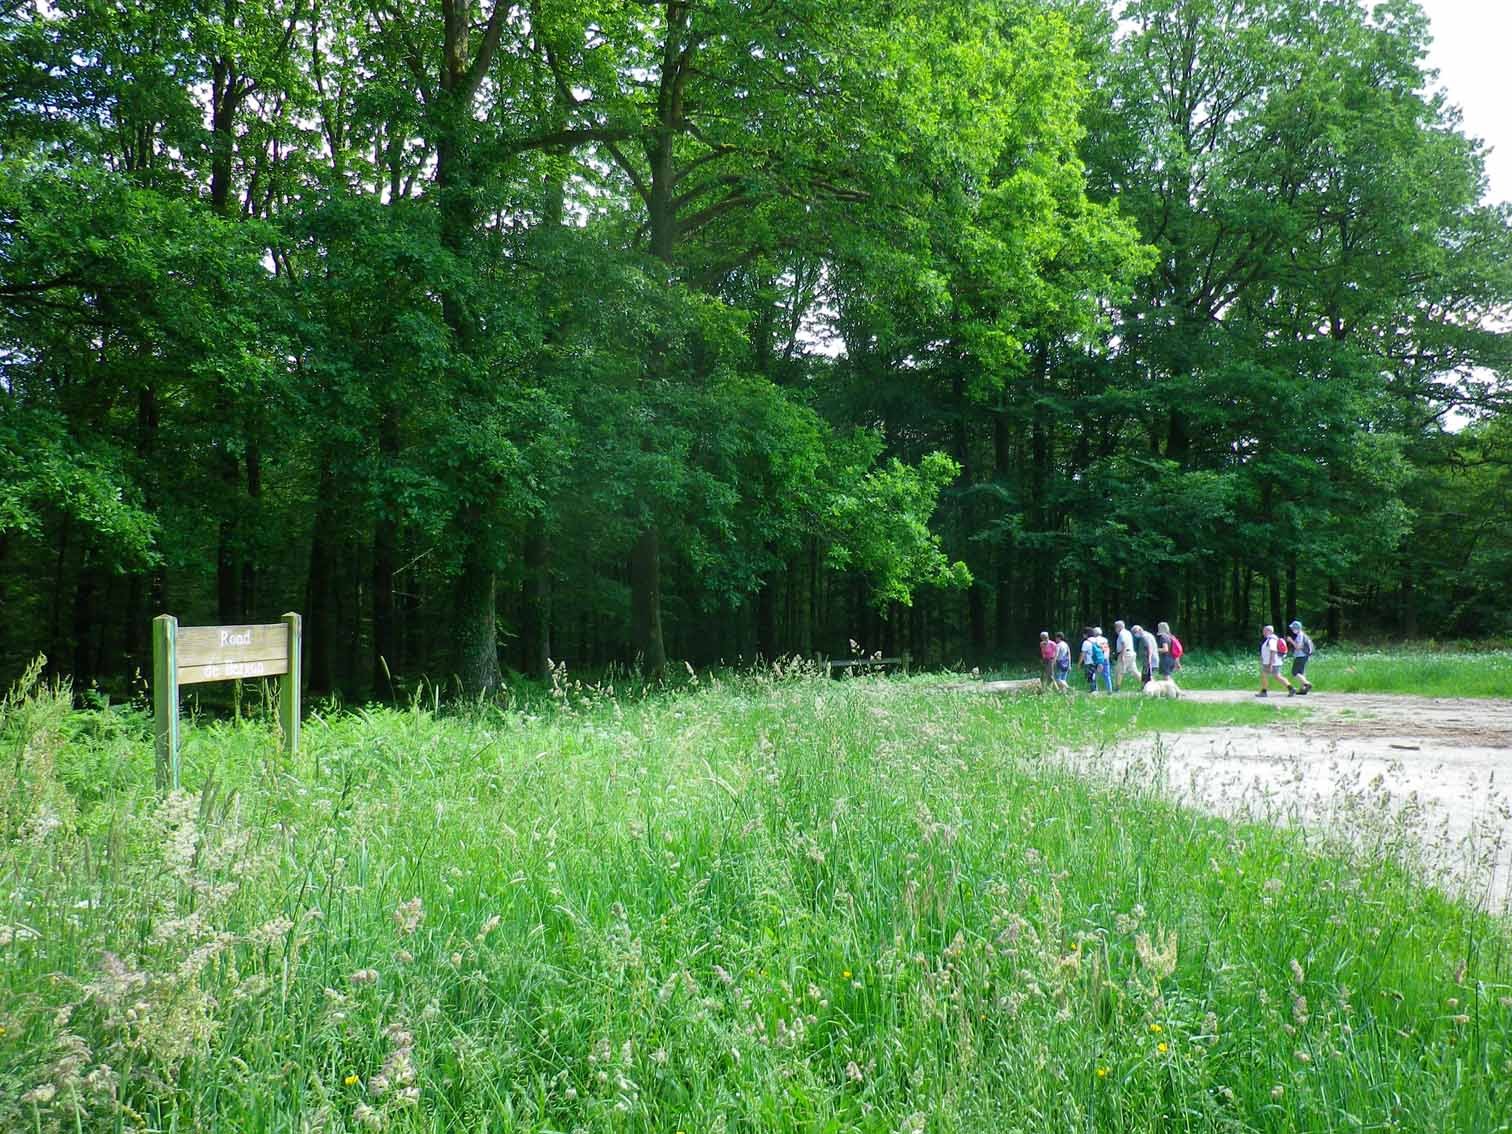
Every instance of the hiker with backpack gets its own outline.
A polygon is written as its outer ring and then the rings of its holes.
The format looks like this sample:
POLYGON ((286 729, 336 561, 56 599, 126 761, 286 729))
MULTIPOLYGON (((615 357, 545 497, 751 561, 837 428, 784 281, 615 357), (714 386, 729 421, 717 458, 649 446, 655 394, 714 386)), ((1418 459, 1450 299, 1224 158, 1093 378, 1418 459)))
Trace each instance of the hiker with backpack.
POLYGON ((1107 650, 1100 639, 1099 628, 1084 627, 1080 658, 1084 673, 1087 680, 1089 693, 1095 693, 1099 675, 1108 683, 1108 692, 1112 692, 1108 668, 1107 650))
POLYGON ((1289 696, 1297 694, 1297 690, 1282 673, 1282 664, 1287 650, 1285 639, 1278 638, 1272 625, 1268 624, 1262 628, 1262 640, 1260 646, 1261 690, 1255 696, 1265 698, 1269 696, 1268 690, 1269 680, 1273 677, 1286 686, 1289 696))
POLYGON ((1056 644, 1056 653, 1054 675, 1055 684, 1060 691, 1069 693, 1068 677, 1071 664, 1071 657, 1069 644, 1066 640, 1064 632, 1058 631, 1053 638, 1056 644))
POLYGON ((1298 693, 1304 695, 1310 692, 1313 683, 1305 676, 1306 665, 1315 650, 1314 643, 1298 620, 1294 620, 1289 624, 1292 664, 1291 677, 1302 683, 1298 693))
POLYGON ((1172 633, 1168 622, 1162 621, 1157 624, 1156 642, 1159 660, 1159 670, 1161 677, 1170 678, 1176 669, 1183 652, 1179 639, 1172 633))
POLYGON ((1041 631, 1039 635, 1039 648, 1042 665, 1041 682, 1042 688, 1047 691, 1053 687, 1055 683, 1054 675, 1056 654, 1056 643, 1051 640, 1048 631, 1041 631))

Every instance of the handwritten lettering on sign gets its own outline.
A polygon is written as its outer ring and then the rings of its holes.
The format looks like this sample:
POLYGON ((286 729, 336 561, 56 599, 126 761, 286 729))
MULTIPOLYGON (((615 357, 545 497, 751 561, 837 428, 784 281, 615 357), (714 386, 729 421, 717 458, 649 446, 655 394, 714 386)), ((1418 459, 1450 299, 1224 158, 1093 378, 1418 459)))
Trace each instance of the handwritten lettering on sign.
POLYGON ((210 681, 277 676, 288 672, 287 662, 279 660, 244 661, 232 661, 180 668, 177 682, 181 685, 201 683, 210 681))
MULTIPOLYGON (((272 624, 233 626, 185 627, 179 629, 177 643, 177 663, 181 671, 231 663, 275 663, 286 667, 289 649, 289 637, 287 629, 282 623, 272 624)), ((237 672, 225 671, 201 680, 251 676, 265 676, 285 672, 284 668, 266 668, 261 670, 237 672)))

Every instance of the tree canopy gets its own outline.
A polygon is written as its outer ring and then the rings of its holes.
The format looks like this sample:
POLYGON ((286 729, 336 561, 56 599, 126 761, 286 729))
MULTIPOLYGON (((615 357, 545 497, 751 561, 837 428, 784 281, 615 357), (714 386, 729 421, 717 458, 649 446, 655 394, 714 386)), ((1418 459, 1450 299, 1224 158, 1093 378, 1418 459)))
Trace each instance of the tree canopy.
POLYGON ((148 620, 165 609, 187 622, 261 621, 303 610, 314 689, 384 697, 421 678, 487 692, 511 669, 724 660, 846 650, 849 640, 928 662, 990 662, 1030 651, 1035 631, 1119 616, 1180 623, 1190 641, 1225 641, 1297 614, 1330 630, 1477 635, 1512 630, 1505 523, 1512 212, 1485 204, 1483 156, 1426 70, 1427 22, 1413 0, 1131 0, 955 0, 692 4, 686 0, 173 0, 0 3, 0 587, 0 670, 46 651, 55 670, 119 690, 146 665, 148 620))

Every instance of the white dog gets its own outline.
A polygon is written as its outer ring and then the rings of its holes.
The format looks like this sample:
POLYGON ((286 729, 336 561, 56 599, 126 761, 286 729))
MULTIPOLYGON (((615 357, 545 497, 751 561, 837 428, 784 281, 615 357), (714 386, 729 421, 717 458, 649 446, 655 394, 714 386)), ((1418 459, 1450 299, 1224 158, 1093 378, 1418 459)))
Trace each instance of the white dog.
POLYGON ((1154 677, 1144 685, 1142 691, 1145 696, 1162 698, 1175 699, 1181 697, 1182 693, 1179 687, 1173 678, 1154 677))

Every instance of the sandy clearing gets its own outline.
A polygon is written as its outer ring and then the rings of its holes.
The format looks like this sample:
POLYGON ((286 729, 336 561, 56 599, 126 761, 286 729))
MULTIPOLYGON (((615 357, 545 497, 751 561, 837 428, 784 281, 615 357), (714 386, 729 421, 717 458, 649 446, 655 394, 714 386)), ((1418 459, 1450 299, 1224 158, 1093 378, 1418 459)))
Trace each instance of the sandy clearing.
MULTIPOLYGON (((1069 761, 1091 773, 1125 776, 1142 769, 1157 771, 1176 798, 1221 814, 1303 824, 1374 845, 1384 831, 1392 832, 1391 848, 1446 887, 1487 908, 1507 912, 1512 905, 1512 702, 1371 694, 1333 694, 1317 691, 1305 698, 1272 697, 1261 703, 1304 711, 1279 715, 1274 726, 1234 726, 1135 736, 1106 752, 1064 754, 1069 761)), ((1252 700, 1253 692, 1190 691, 1188 700, 1223 703, 1252 700)))

